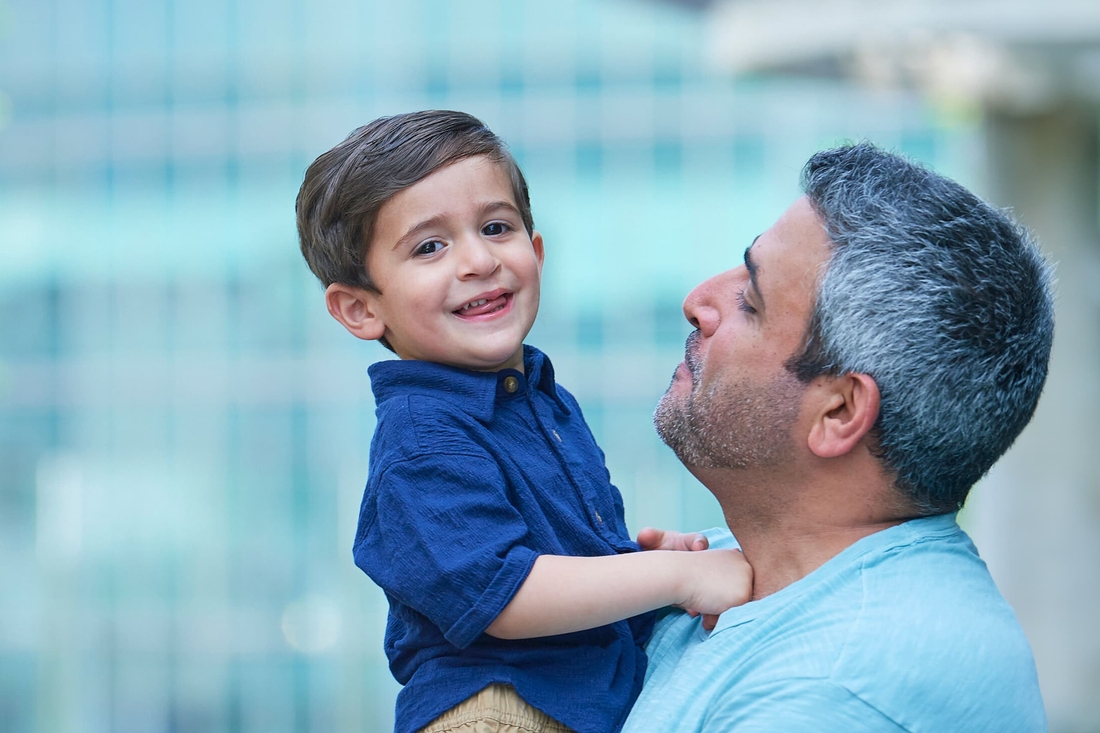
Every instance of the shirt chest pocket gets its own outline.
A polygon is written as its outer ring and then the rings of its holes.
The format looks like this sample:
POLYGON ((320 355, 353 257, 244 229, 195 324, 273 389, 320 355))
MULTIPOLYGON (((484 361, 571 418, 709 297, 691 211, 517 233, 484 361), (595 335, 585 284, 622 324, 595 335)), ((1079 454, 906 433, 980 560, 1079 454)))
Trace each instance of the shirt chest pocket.
POLYGON ((593 501, 594 495, 591 477, 565 461, 549 448, 525 455, 522 467, 512 462, 510 469, 513 495, 511 499, 529 527, 533 549, 556 554, 606 554, 609 548, 601 530, 609 509, 600 502, 593 501))

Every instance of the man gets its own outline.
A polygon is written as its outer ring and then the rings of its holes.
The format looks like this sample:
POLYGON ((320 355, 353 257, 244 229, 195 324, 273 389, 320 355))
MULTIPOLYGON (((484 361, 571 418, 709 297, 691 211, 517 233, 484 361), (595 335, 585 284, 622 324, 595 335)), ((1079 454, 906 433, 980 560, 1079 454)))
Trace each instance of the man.
MULTIPOLYGON (((802 170, 803 195, 745 252, 745 265, 704 282, 685 299, 684 313, 694 327, 684 357, 654 415, 659 435, 720 502, 730 529, 755 571, 753 601, 724 613, 708 635, 699 619, 677 612, 663 617, 648 648, 650 663, 643 691, 624 730, 630 733, 665 731, 929 731, 1041 731, 1047 729, 1032 654, 1014 616, 955 518, 970 488, 1006 450, 1030 419, 1046 377, 1053 327, 1050 269, 1024 230, 955 183, 865 143, 817 153, 802 170)), ((645 530, 642 544, 669 547, 680 539, 645 530)), ((735 546, 724 532, 711 538, 711 546, 735 546)))

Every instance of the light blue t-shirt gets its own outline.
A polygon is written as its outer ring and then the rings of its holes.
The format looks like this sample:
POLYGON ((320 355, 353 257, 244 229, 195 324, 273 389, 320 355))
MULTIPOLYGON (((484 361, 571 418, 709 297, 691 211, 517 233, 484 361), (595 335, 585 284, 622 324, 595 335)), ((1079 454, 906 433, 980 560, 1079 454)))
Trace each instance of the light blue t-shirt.
MULTIPOLYGON (((676 611, 662 618, 648 647, 650 662, 643 689, 622 733, 779 733, 806 731, 818 733, 898 732, 917 733, 1033 733, 1046 731, 1046 721, 1031 651, 1013 612, 995 586, 976 549, 951 514, 911 521, 861 539, 806 577, 772 595, 722 613, 715 630, 707 635, 698 620, 676 611)), ((712 547, 737 547, 730 533, 708 531, 712 547)))

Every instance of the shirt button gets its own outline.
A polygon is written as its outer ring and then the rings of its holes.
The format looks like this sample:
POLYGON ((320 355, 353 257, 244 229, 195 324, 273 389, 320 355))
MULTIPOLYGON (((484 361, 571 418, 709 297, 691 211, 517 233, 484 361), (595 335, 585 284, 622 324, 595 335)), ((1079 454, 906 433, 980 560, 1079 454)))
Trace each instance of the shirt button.
POLYGON ((562 442, 562 438, 561 437, 556 430, 552 430, 552 435, 556 438, 558 442, 562 442))
POLYGON ((519 382, 517 378, 513 376, 508 376, 503 381, 503 386, 506 392, 511 393, 515 393, 519 387, 519 382))

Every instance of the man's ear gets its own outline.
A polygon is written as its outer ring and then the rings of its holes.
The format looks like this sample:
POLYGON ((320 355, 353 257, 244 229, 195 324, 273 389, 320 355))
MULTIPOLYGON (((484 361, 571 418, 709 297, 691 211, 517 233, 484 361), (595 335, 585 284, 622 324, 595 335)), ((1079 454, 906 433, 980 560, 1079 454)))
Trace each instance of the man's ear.
POLYGON ((381 296, 363 289, 339 283, 333 283, 327 287, 325 295, 326 303, 329 313, 353 335, 364 340, 377 340, 385 334, 386 326, 377 310, 377 299, 381 296))
POLYGON ((824 401, 814 418, 808 438, 808 446, 815 455, 824 458, 838 457, 851 451, 873 427, 879 414, 880 395, 877 383, 869 375, 858 373, 850 373, 835 377, 825 377, 815 386, 824 392, 824 401))

